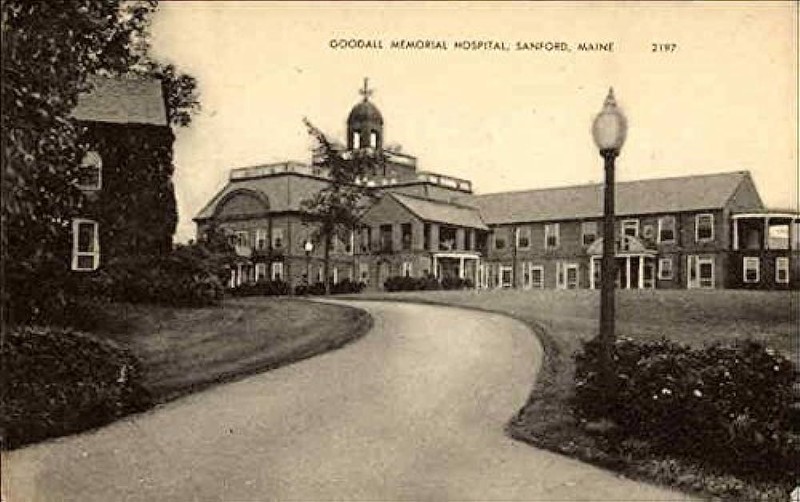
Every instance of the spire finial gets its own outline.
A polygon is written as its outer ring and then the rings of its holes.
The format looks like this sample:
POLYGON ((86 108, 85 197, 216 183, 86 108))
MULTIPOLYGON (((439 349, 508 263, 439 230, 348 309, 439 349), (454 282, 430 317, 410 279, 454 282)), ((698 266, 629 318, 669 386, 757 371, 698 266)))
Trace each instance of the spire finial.
POLYGON ((604 103, 605 107, 616 107, 616 99, 615 99, 613 87, 609 87, 609 91, 604 103))
POLYGON ((368 79, 366 76, 364 79, 364 83, 363 88, 359 90, 359 93, 363 96, 363 100, 366 101, 370 98, 373 93, 373 90, 368 88, 368 79))

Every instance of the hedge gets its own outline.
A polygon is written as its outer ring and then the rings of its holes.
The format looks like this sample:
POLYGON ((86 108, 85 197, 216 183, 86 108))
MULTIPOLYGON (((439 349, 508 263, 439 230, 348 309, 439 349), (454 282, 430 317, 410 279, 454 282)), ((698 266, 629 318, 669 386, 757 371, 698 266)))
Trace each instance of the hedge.
POLYGON ((603 395, 600 366, 600 345, 596 339, 585 343, 582 351, 576 354, 576 391, 574 403, 577 416, 585 420, 610 419, 618 434, 646 440, 658 451, 687 457, 734 472, 753 475, 792 476, 800 462, 800 445, 790 431, 790 409, 795 369, 792 362, 757 342, 749 340, 732 346, 715 344, 700 350, 667 340, 643 342, 622 338, 611 349, 614 379, 607 396, 603 395))
POLYGON ((7 331, 0 344, 0 356, 3 362, 3 384, 0 393, 0 427, 3 448, 14 448, 42 439, 81 431, 108 423, 121 416, 148 408, 151 403, 150 396, 142 385, 142 373, 138 360, 128 351, 115 345, 72 330, 41 327, 19 327, 7 331))
POLYGON ((473 282, 467 279, 445 277, 440 281, 432 276, 419 277, 397 276, 392 276, 387 279, 384 284, 384 288, 388 291, 406 291, 437 290, 467 289, 474 287, 473 282))

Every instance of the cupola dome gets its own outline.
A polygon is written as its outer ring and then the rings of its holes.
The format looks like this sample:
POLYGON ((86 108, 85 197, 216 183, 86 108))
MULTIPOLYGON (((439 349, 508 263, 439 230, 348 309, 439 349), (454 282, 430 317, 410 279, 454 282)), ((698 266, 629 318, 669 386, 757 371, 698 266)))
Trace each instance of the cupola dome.
POLYGON ((368 79, 364 78, 364 86, 359 92, 363 97, 362 101, 355 105, 352 109, 347 120, 347 143, 349 149, 371 148, 376 149, 381 149, 383 142, 383 119, 382 115, 378 109, 369 99, 373 92, 368 86, 368 79))

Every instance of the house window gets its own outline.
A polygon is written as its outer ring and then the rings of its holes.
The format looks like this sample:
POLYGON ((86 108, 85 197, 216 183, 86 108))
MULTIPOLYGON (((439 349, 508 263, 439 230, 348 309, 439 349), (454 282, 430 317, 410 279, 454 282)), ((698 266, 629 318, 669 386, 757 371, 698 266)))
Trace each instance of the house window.
POLYGON ((531 228, 527 226, 522 227, 518 227, 516 233, 516 244, 517 248, 522 249, 526 249, 530 248, 531 236, 531 228))
POLYGON ((234 245, 238 247, 249 247, 249 242, 250 240, 248 231, 236 231, 234 234, 234 245))
POLYGON ((499 286, 502 288, 509 288, 513 287, 513 268, 510 266, 505 266, 501 265, 499 268, 499 286))
POLYGON ((698 214, 695 218, 696 242, 704 242, 714 240, 714 234, 713 230, 714 222, 713 214, 698 214))
POLYGON ((337 284, 339 281, 338 267, 333 265, 332 269, 331 280, 332 284, 337 284))
POLYGON ((424 250, 431 250, 430 240, 431 224, 429 223, 424 223, 423 228, 423 246, 424 250))
POLYGON ((410 250, 412 246, 412 223, 402 223, 401 226, 401 244, 403 250, 410 250))
POLYGON ((256 281, 260 281, 266 278, 266 264, 264 263, 258 263, 255 265, 256 281))
POLYGON ((768 241, 768 249, 773 250, 788 250, 790 247, 789 232, 791 226, 787 223, 769 223, 767 231, 768 241))
POLYGON ((282 280, 284 270, 283 267, 283 262, 273 262, 271 265, 271 277, 273 281, 277 281, 282 280))
POLYGON ((589 221, 582 223, 582 240, 583 246, 589 247, 597 238, 598 232, 597 226, 597 222, 589 221))
POLYGON ((555 249, 559 247, 560 236, 559 233, 560 228, 558 223, 545 224, 545 249, 555 249))
POLYGON ((757 257, 743 257, 743 283, 758 283, 760 278, 760 259, 757 257))
POLYGON ((661 280, 673 280, 673 262, 672 258, 661 258, 659 261, 658 278, 661 280))
POLYGON ((464 245, 464 249, 470 251, 474 249, 475 241, 475 231, 472 229, 465 229, 464 234, 465 234, 464 241, 465 239, 464 245))
POLYGON ((371 232, 371 227, 363 227, 361 230, 361 241, 360 248, 362 253, 366 253, 370 250, 371 232))
POLYGON ((530 266, 530 284, 532 288, 538 289, 542 289, 544 286, 544 268, 541 266, 530 266))
POLYGON ((714 288, 715 284, 714 264, 715 262, 713 257, 704 257, 696 255, 689 255, 687 258, 687 288, 714 288))
POLYGON ((354 251, 355 233, 354 231, 350 231, 347 236, 347 240, 345 243, 345 253, 351 255, 352 255, 354 251))
POLYGON ((256 248, 263 251, 267 246, 267 230, 262 228, 256 229, 256 248))
POLYGON ((456 250, 456 239, 457 229, 454 227, 444 226, 440 226, 439 233, 439 250, 456 250))
POLYGON ((494 245, 495 249, 500 250, 504 249, 506 246, 506 242, 504 237, 496 234, 494 234, 494 245))
POLYGON ((622 221, 621 226, 621 232, 622 236, 627 236, 631 237, 638 238, 639 230, 639 223, 638 219, 628 219, 622 221))
POLYGON ((775 268, 776 271, 775 282, 783 284, 789 283, 789 257, 776 257, 775 268))
POLYGON ((359 280, 367 285, 369 281, 369 265, 366 263, 360 263, 359 266, 359 280))
POLYGON ((92 220, 84 219, 75 219, 72 223, 73 244, 72 261, 72 270, 77 271, 91 271, 96 270, 99 266, 100 253, 99 246, 99 227, 98 223, 92 220))
POLYGON ((675 225, 676 221, 674 216, 665 216, 658 219, 658 243, 674 243, 676 234, 675 229, 675 225))
POLYGON ((273 248, 278 249, 283 247, 284 243, 284 228, 272 228, 272 244, 273 248))
POLYGON ((411 277, 412 275, 412 262, 403 262, 401 265, 401 275, 404 277, 411 277))
POLYGON ((579 264, 560 262, 556 262, 556 270, 557 274, 556 283, 558 289, 577 289, 579 285, 579 264))
POLYGON ((324 266, 322 265, 320 265, 317 270, 317 282, 319 283, 323 282, 324 270, 324 266))
POLYGON ((78 188, 85 190, 97 190, 101 189, 102 183, 102 160, 98 152, 94 151, 89 151, 84 156, 79 167, 78 174, 78 188))
POLYGON ((579 268, 578 264, 566 264, 566 285, 567 289, 577 289, 579 285, 579 268))

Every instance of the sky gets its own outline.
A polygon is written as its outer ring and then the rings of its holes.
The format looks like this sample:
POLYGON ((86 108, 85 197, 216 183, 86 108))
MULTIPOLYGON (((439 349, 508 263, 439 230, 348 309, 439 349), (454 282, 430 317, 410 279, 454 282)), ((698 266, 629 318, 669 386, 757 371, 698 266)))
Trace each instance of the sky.
POLYGON ((332 137, 344 140, 347 113, 359 100, 364 77, 369 78, 373 101, 383 113, 385 144, 401 144, 403 152, 417 156, 419 169, 472 180, 476 194, 569 185, 602 181, 602 163, 591 137, 591 125, 611 85, 629 124, 628 136, 617 162, 617 180, 627 180, 749 170, 768 208, 798 208, 798 48, 796 3, 696 2, 668 3, 368 3, 192 2, 162 2, 152 24, 153 54, 197 78, 202 108, 188 128, 176 128, 174 179, 179 212, 178 243, 195 237, 193 217, 224 186, 231 168, 288 160, 308 161, 312 143, 302 123, 304 116, 332 137), (391 48, 392 41, 443 41, 448 50, 391 48), (456 48, 456 41, 476 45, 477 40, 504 44, 509 50, 456 48), (516 50, 517 43, 552 42, 562 50, 516 50), (332 48, 339 40, 380 43, 382 48, 332 48), (579 51, 581 44, 614 44, 611 51, 579 51))

